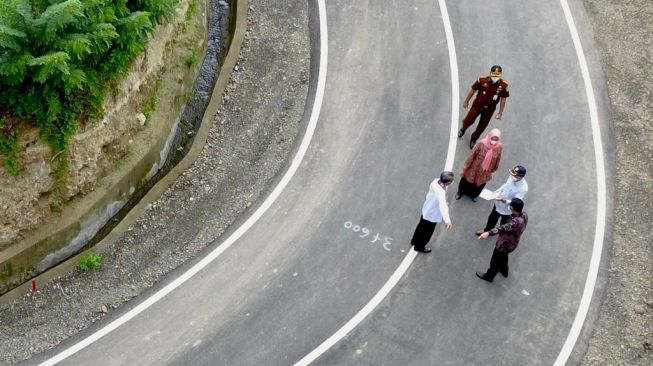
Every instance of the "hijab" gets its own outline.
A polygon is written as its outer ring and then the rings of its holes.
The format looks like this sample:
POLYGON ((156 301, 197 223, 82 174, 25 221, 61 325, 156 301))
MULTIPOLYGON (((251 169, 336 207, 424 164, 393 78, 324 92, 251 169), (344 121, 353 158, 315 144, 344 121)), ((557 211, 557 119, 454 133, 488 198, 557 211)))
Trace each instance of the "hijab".
POLYGON ((491 130, 485 138, 480 141, 487 149, 485 156, 482 163, 482 170, 489 170, 491 166, 492 161, 493 153, 495 149, 501 150, 502 146, 501 139, 501 133, 499 129, 496 128, 491 130), (495 144, 491 144, 491 138, 496 137, 500 140, 495 144))

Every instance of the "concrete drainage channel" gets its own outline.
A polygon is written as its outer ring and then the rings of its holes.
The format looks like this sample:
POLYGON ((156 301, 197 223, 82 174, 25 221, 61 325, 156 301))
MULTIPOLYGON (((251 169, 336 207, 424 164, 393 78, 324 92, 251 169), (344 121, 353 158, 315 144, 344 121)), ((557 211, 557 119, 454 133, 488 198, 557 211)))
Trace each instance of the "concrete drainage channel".
POLYGON ((155 164, 148 172, 146 182, 137 190, 130 188, 130 196, 123 201, 113 201, 102 210, 92 215, 94 220, 84 220, 77 234, 66 246, 46 256, 29 272, 33 277, 23 277, 23 283, 10 289, 0 296, 0 304, 9 302, 28 292, 36 283, 42 285, 75 266, 80 255, 90 248, 116 237, 140 216, 148 202, 156 200, 197 158, 207 137, 220 102, 220 98, 226 86, 236 62, 245 31, 247 0, 209 0, 206 53, 197 77, 193 85, 192 93, 180 113, 163 148, 159 153, 161 163, 155 164))
POLYGON ((188 101, 181 111, 180 116, 176 121, 163 149, 160 153, 162 163, 154 165, 148 174, 146 183, 139 189, 133 193, 123 207, 112 213, 111 217, 103 222, 102 226, 92 238, 83 246, 82 250, 91 248, 109 234, 135 205, 139 203, 144 196, 186 156, 202 123, 204 114, 210 101, 215 84, 218 77, 218 71, 222 60, 229 45, 230 19, 233 19, 229 5, 225 0, 209 0, 209 18, 206 54, 199 73, 193 87, 192 93, 188 101))

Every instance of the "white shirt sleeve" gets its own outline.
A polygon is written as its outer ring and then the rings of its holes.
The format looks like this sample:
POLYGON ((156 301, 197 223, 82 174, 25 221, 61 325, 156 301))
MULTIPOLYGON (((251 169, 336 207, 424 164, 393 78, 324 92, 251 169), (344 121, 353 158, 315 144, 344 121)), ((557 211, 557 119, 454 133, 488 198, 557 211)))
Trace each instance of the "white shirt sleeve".
POLYGON ((442 216, 444 222, 448 224, 451 223, 451 219, 450 221, 448 206, 446 200, 446 195, 444 190, 440 187, 437 188, 441 188, 436 191, 437 192, 438 192, 439 209, 442 216))
POLYGON ((505 183, 497 189, 494 193, 497 194, 501 194, 505 188, 506 184, 505 183))
POLYGON ((450 224, 450 220, 448 206, 446 200, 446 190, 438 184, 437 179, 429 186, 429 190, 422 208, 422 216, 425 220, 436 223, 439 223, 443 221, 450 224))

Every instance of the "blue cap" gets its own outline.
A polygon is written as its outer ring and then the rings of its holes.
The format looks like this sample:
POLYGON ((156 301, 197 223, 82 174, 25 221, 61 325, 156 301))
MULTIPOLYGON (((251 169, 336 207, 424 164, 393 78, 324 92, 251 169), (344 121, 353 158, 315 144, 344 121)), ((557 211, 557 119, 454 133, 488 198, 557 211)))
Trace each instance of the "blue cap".
POLYGON ((512 176, 517 176, 524 177, 526 174, 526 168, 520 165, 516 165, 516 166, 510 169, 509 172, 512 176))

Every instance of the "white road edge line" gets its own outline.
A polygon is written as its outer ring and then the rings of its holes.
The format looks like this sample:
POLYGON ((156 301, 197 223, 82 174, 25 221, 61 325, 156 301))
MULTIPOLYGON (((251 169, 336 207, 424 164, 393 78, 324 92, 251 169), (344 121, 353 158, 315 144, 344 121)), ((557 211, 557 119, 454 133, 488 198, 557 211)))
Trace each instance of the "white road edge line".
POLYGON ((298 169, 307 151, 315 131, 323 101, 326 82, 328 51, 327 27, 324 0, 318 0, 320 27, 320 56, 318 78, 315 97, 310 119, 300 146, 287 171, 274 189, 261 205, 241 226, 220 245, 200 261, 180 276, 125 314, 83 340, 40 364, 40 366, 54 365, 86 347, 127 322, 171 292, 195 275, 223 253, 258 221, 262 216, 272 205, 281 194, 298 169))
MULTIPOLYGON (((295 366, 303 366, 308 365, 315 360, 343 338, 369 315, 393 289, 408 269, 416 257, 417 252, 411 249, 388 280, 370 301, 352 318, 337 331, 311 352, 295 363, 295 366)), ((445 170, 452 170, 455 156, 455 152, 457 141, 457 137, 459 106, 459 88, 457 60, 452 30, 446 5, 445 0, 438 0, 444 26, 448 49, 451 73, 452 93, 452 106, 451 125, 449 139, 449 143, 445 165, 445 170)))
POLYGON ((459 87, 457 58, 455 48, 453 33, 445 0, 438 0, 443 22, 448 49, 451 76, 452 92, 451 108, 452 112, 451 117, 451 125, 449 139, 449 143, 444 170, 452 171, 455 157, 455 152, 457 144, 457 139, 459 111, 459 87))
POLYGON ((597 185, 596 227, 593 248, 587 278, 577 313, 567 338, 553 366, 561 366, 565 365, 578 339, 589 309, 596 283, 604 239, 606 211, 606 182, 603 149, 595 97, 588 66, 577 29, 568 4, 566 0, 560 0, 561 5, 569 28, 578 59, 584 83, 588 104, 593 138, 596 169, 597 185))

